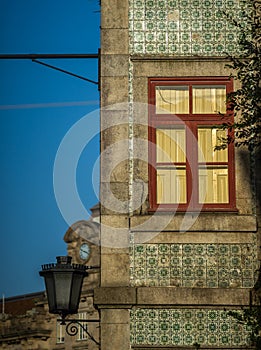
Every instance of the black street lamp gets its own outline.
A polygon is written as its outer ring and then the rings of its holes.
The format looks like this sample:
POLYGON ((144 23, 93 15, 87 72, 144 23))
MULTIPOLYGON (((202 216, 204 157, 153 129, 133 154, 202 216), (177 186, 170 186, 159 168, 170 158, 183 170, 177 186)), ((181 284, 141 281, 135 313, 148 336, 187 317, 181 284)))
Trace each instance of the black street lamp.
POLYGON ((76 314, 78 310, 81 292, 84 277, 88 276, 87 270, 98 267, 87 266, 71 263, 72 258, 69 256, 59 256, 56 263, 42 265, 42 271, 39 272, 40 276, 44 277, 49 308, 49 312, 53 314, 59 314, 61 317, 61 324, 66 324, 66 331, 70 336, 78 334, 78 328, 73 324, 78 324, 98 346, 99 344, 88 331, 86 327, 80 322, 98 322, 98 320, 88 320, 66 319, 66 316, 70 314, 76 314))

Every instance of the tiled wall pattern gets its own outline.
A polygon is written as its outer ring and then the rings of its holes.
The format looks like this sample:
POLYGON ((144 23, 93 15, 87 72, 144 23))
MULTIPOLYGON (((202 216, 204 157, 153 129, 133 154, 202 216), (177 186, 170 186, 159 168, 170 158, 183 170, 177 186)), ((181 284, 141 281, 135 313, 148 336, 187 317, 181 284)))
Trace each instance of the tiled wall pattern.
POLYGON ((131 286, 162 286, 222 288, 250 288, 254 286, 256 272, 258 268, 257 263, 257 257, 256 244, 252 243, 244 243, 240 244, 145 244, 133 245, 130 249, 130 254, 131 262, 130 266, 131 286))
POLYGON ((220 309, 190 309, 136 309, 131 311, 131 341, 132 345, 143 345, 190 346, 197 343, 203 346, 219 346, 225 348, 230 346, 235 347, 244 346, 249 344, 250 329, 245 326, 240 324, 226 313, 228 312, 220 309))
POLYGON ((238 52, 237 38, 238 32, 224 14, 225 13, 239 19, 242 23, 244 16, 243 7, 243 0, 129 0, 130 52, 133 54, 155 54, 185 56, 223 56, 226 52, 232 54, 238 52))

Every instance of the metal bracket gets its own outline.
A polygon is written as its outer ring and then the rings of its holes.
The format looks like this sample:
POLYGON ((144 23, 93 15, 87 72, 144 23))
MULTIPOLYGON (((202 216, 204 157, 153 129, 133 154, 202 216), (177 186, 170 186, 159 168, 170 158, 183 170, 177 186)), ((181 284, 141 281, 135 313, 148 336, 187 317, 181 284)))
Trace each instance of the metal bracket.
MULTIPOLYGON (((40 58, 41 59, 94 59, 98 59, 98 65, 100 66, 100 48, 98 54, 0 54, 0 59, 29 59, 33 62, 37 63, 42 65, 53 69, 64 73, 97 85, 98 85, 98 90, 100 89, 99 85, 99 81, 98 82, 73 73, 54 66, 37 60, 40 58)), ((98 80, 101 80, 100 79, 100 68, 99 66, 98 68, 98 80)))
POLYGON ((42 65, 47 67, 61 72, 75 77, 89 82, 94 84, 98 85, 99 83, 95 81, 84 77, 73 73, 60 68, 54 66, 40 61, 36 59, 32 59, 32 62, 34 62, 42 65))
POLYGON ((100 344, 89 332, 87 326, 86 326, 82 323, 99 322, 99 320, 95 319, 87 319, 89 320, 81 319, 67 319, 63 318, 56 321, 61 322, 61 323, 59 324, 67 326, 65 328, 66 333, 70 336, 74 336, 78 334, 79 328, 78 326, 82 327, 81 328, 95 344, 99 346, 99 350, 100 348, 100 344))

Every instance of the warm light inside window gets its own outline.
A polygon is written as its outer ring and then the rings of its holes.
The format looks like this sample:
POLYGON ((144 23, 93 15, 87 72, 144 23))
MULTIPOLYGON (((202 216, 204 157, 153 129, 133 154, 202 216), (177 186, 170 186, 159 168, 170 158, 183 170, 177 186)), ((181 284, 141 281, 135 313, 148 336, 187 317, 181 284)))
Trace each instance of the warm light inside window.
POLYGON ((212 85, 214 86, 208 85, 197 85, 192 87, 192 99, 193 103, 192 112, 194 114, 214 114, 219 112, 224 114, 226 111, 226 86, 220 85, 212 85))
POLYGON ((227 113, 227 94, 233 91, 233 80, 226 77, 179 77, 175 78, 158 77, 149 79, 149 102, 155 107, 149 109, 149 138, 151 142, 150 151, 150 164, 149 171, 150 195, 149 199, 151 210, 170 210, 174 208, 181 212, 188 208, 192 210, 236 210, 235 193, 235 177, 233 144, 229 144, 223 149, 217 150, 216 147, 227 143, 228 137, 232 136, 231 130, 222 129, 222 123, 233 122, 233 113, 227 113), (219 113, 225 114, 223 120, 219 113))
POLYGON ((164 129, 157 128, 156 132, 157 154, 156 153, 157 167, 157 202, 162 204, 165 203, 186 203, 186 163, 185 129, 180 127, 176 127, 178 128, 164 129))
POLYGON ((177 204, 182 203, 186 203, 186 171, 185 167, 180 166, 172 168, 157 168, 157 203, 162 204, 173 203, 177 204))
POLYGON ((226 138, 226 130, 222 130, 209 127, 198 127, 198 159, 199 163, 206 163, 206 166, 199 164, 199 203, 228 203, 229 199, 228 194, 228 165, 226 164, 228 161, 228 149, 220 150, 215 150, 215 147, 221 143, 223 138, 226 138))
POLYGON ((185 129, 183 128, 159 129, 159 127, 156 131, 157 155, 157 163, 181 162, 185 162, 186 158, 185 137, 185 129))
POLYGON ((188 86, 156 86, 156 114, 184 114, 189 113, 189 91, 188 86))
POLYGON ((198 127, 198 156, 199 162, 228 162, 228 152, 227 148, 222 150, 215 150, 215 147, 220 145, 222 143, 222 139, 226 138, 227 134, 227 131, 210 127, 198 127))
POLYGON ((217 166, 207 166, 203 167, 199 166, 199 203, 228 203, 228 166, 221 166, 215 165, 217 166))

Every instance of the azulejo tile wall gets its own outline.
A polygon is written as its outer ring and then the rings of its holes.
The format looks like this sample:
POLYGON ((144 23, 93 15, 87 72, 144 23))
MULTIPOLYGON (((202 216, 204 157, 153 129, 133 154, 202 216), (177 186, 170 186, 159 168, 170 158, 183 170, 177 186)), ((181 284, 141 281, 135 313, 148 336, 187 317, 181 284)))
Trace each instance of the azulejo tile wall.
POLYGON ((132 345, 154 345, 191 346, 196 343, 206 346, 220 346, 225 347, 236 346, 246 346, 249 342, 250 330, 245 325, 241 325, 228 315, 228 312, 220 309, 151 309, 139 308, 131 311, 131 341, 132 345))
POLYGON ((232 54, 238 52, 238 31, 232 23, 233 22, 227 20, 225 13, 244 22, 244 1, 240 0, 129 0, 129 22, 130 46, 132 54, 156 54, 186 56, 222 56, 227 53, 232 54))
POLYGON ((131 261, 130 266, 131 286, 165 286, 211 288, 253 288, 255 281, 256 273, 258 269, 257 262, 257 258, 256 243, 222 244, 173 244, 133 244, 130 249, 130 257, 131 261))

